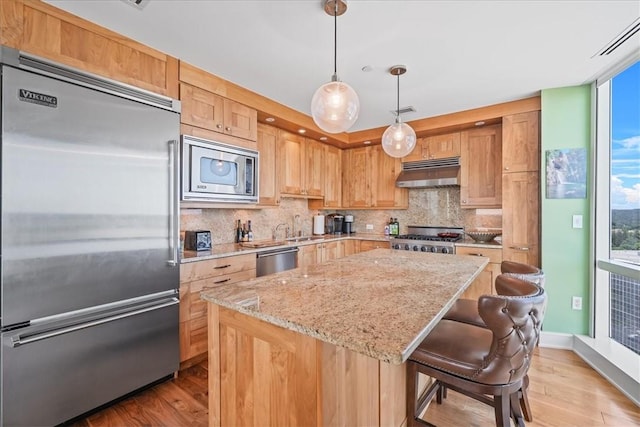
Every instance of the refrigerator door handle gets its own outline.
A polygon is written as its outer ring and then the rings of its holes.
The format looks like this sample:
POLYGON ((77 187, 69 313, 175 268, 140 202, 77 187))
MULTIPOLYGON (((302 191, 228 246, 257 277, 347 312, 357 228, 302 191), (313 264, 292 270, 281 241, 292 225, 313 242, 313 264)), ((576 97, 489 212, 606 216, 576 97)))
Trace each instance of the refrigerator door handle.
POLYGON ((18 334, 10 338, 10 344, 12 348, 39 341, 61 335, 111 322, 129 317, 179 304, 179 299, 174 297, 167 301, 156 305, 135 310, 87 322, 81 323, 67 327, 41 333, 37 333, 23 338, 18 334))
POLYGON ((179 239, 177 227, 178 221, 178 197, 177 195, 179 190, 178 185, 178 168, 179 168, 177 151, 178 147, 178 141, 174 140, 168 141, 169 151, 169 203, 170 207, 169 218, 169 239, 170 243, 171 259, 167 261, 167 265, 173 267, 179 265, 179 239))

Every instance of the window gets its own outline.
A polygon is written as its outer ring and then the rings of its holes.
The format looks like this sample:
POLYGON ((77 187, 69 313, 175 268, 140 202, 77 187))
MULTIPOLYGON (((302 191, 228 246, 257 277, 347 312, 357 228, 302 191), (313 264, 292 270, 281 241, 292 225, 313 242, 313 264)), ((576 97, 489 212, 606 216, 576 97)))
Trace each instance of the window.
POLYGON ((608 359, 635 377, 640 363, 640 61, 626 66, 614 75, 597 82, 596 161, 595 233, 595 257, 597 264, 594 274, 595 309, 593 334, 595 339, 609 349, 608 359))

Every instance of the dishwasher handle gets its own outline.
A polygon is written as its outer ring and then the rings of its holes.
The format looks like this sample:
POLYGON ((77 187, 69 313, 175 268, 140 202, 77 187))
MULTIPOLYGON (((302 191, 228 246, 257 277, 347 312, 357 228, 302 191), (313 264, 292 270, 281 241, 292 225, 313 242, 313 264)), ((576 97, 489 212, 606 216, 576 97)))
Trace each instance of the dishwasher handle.
POLYGON ((300 251, 298 247, 294 247, 292 248, 287 249, 281 250, 283 249, 269 251, 265 252, 261 252, 257 253, 257 258, 261 258, 278 255, 296 252, 300 251))

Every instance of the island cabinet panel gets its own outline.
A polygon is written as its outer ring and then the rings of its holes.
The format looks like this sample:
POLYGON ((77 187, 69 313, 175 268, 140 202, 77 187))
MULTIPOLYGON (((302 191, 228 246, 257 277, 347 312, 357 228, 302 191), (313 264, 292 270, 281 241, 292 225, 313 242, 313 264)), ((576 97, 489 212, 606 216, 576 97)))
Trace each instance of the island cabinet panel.
POLYGON ((257 147, 260 156, 259 161, 259 205, 267 207, 270 206, 278 206, 280 202, 280 198, 277 183, 277 160, 276 156, 277 144, 277 129, 271 126, 262 124, 258 124, 258 130, 257 147))
POLYGON ((501 149, 502 143, 502 135, 501 126, 497 125, 461 132, 460 202, 462 208, 493 208, 500 207, 502 202, 502 181, 501 177, 502 167, 502 153, 501 149))
POLYGON ((456 246, 456 255, 466 255, 486 257, 489 258, 489 263, 473 282, 469 286, 461 296, 461 298, 470 299, 477 299, 482 295, 495 294, 495 278, 500 274, 502 258, 502 249, 496 248, 456 246))
POLYGON ((216 325, 210 329, 210 361, 218 364, 210 373, 209 404, 209 426, 247 425, 294 426, 318 426, 317 353, 317 341, 310 337, 277 327, 234 311, 210 305, 209 321, 216 325))
POLYGON ((76 68, 80 69, 166 96, 178 99, 178 60, 158 51, 42 2, 29 0, 2 0, 0 10, 0 44, 8 46, 76 68))
POLYGON ((401 426, 406 424, 405 399, 406 364, 393 365, 262 321, 238 312, 209 303, 209 426, 241 425, 286 426, 401 426))
POLYGON ((230 284, 250 279, 256 277, 256 258, 254 253, 236 256, 182 264, 180 274, 180 360, 185 367, 192 361, 207 353, 207 303, 200 298, 201 292, 223 284, 230 284))

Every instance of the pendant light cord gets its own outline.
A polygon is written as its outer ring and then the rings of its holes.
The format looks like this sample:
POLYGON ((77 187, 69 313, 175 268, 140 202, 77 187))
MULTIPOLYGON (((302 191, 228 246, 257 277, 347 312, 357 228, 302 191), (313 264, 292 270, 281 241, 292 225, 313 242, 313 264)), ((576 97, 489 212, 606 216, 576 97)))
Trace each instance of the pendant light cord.
POLYGON ((338 4, 338 0, 335 0, 334 5, 334 75, 337 79, 337 24, 338 4))
POLYGON ((400 74, 397 74, 397 108, 396 113, 398 119, 399 117, 399 88, 400 74))

